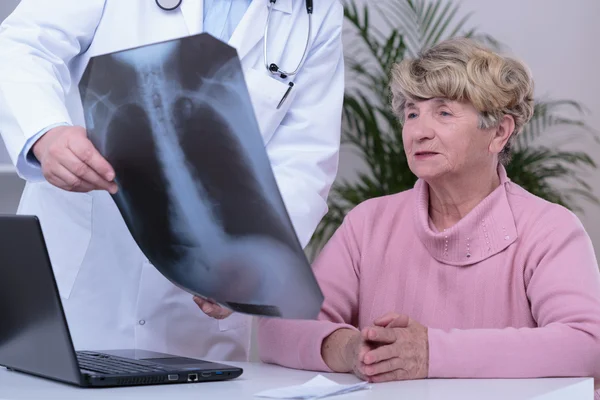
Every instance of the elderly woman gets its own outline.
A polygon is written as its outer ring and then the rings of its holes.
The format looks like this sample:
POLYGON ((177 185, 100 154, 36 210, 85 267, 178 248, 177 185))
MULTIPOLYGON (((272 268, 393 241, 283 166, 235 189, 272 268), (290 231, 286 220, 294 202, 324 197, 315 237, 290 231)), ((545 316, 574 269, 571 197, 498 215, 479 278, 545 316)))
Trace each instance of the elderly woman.
POLYGON ((392 76, 393 109, 403 123, 403 143, 411 171, 419 178, 412 190, 366 201, 352 210, 316 260, 314 270, 326 298, 317 321, 294 321, 262 319, 258 328, 261 360, 293 368, 352 373, 372 382, 424 378, 532 378, 537 377, 600 376, 600 274, 590 240, 578 218, 565 208, 538 198, 512 182, 505 171, 512 141, 533 114, 533 83, 525 66, 466 39, 453 39, 435 46, 416 59, 404 61, 395 67, 392 76))

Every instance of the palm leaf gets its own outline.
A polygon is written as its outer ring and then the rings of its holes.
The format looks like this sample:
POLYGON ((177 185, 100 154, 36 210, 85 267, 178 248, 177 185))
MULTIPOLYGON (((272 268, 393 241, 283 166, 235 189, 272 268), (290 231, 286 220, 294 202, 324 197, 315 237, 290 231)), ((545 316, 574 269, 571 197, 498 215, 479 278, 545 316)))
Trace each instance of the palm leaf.
POLYGON ((460 7, 455 2, 442 0, 430 1, 419 0, 411 1, 399 0, 391 1, 373 3, 373 6, 390 26, 401 29, 406 38, 408 53, 411 57, 416 56, 422 49, 430 47, 446 38, 465 34, 464 29, 469 18, 468 14, 456 22, 456 17, 460 7))
POLYGON ((521 134, 517 136, 516 143, 518 147, 526 147, 531 145, 544 134, 548 132, 552 127, 553 131, 557 128, 567 128, 563 133, 566 131, 572 136, 569 140, 573 140, 575 135, 585 132, 595 141, 599 143, 599 138, 596 132, 592 129, 580 118, 574 118, 564 117, 562 113, 575 113, 580 116, 584 114, 586 110, 578 103, 571 100, 553 100, 543 101, 539 100, 534 107, 534 113, 530 121, 525 125, 521 134))

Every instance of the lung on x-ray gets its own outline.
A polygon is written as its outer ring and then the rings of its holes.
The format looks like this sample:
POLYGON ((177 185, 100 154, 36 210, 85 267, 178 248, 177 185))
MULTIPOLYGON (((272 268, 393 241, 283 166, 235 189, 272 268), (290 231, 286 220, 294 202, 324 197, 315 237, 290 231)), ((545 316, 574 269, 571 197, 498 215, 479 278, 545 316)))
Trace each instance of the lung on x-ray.
POLYGON ((207 34, 202 34, 91 58, 79 86, 89 138, 114 168, 119 191, 113 198, 132 236, 148 259, 172 283, 193 294, 212 299, 236 311, 249 314, 297 319, 314 319, 318 315, 323 297, 295 233, 272 171, 246 85, 241 65, 235 49, 207 34))

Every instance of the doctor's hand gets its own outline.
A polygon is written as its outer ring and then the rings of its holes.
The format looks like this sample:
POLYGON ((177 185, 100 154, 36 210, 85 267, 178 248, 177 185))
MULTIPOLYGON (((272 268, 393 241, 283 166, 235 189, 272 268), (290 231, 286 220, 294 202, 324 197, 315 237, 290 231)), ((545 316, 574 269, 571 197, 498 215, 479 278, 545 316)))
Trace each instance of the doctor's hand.
POLYGON ((94 190, 105 190, 113 194, 117 192, 117 186, 114 181, 115 173, 110 164, 105 160, 87 137, 86 130, 82 127, 60 126, 47 131, 33 146, 32 151, 41 164, 43 174, 48 182, 64 190, 76 192, 88 192, 94 190))
POLYGON ((206 299, 199 298, 201 297, 194 296, 193 300, 204 313, 210 317, 217 319, 224 319, 228 317, 233 313, 232 311, 206 299))
POLYGON ((428 328, 424 326, 406 316, 390 313, 374 321, 374 326, 363 329, 362 333, 363 339, 371 343, 376 343, 377 347, 364 355, 365 372, 370 382, 380 382, 427 378, 429 365, 428 328))

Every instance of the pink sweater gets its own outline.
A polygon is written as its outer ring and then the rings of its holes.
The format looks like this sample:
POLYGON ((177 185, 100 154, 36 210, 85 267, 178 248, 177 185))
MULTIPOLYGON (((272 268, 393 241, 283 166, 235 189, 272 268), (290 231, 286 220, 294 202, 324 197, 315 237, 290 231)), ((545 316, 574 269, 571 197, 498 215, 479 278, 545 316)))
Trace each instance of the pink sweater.
POLYGON ((600 273, 590 240, 578 218, 566 209, 534 196, 509 180, 504 170, 500 168, 501 185, 455 226, 441 233, 432 228, 428 214, 428 188, 426 182, 418 181, 413 190, 364 202, 348 214, 343 224, 323 250, 314 264, 314 271, 326 299, 317 321, 294 321, 262 318, 259 323, 259 350, 262 361, 300 369, 331 371, 321 357, 321 345, 324 338, 339 328, 359 329, 372 325, 374 320, 390 311, 405 314, 429 328, 429 378, 507 378, 589 376, 600 377, 600 273))

